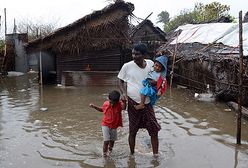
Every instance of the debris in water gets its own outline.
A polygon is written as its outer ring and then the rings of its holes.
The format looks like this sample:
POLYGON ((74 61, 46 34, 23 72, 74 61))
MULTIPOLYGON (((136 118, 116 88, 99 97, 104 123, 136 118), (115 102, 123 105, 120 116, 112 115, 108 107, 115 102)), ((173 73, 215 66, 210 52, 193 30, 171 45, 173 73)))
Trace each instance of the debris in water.
POLYGON ((41 110, 39 111, 47 111, 49 109, 45 107, 43 107, 39 109, 41 110))

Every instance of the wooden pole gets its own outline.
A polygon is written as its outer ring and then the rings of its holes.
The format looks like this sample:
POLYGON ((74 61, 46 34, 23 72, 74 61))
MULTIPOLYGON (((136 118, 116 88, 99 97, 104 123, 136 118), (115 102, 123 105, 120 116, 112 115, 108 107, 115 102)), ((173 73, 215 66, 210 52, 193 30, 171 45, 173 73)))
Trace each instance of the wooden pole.
POLYGON ((16 21, 14 17, 14 23, 13 34, 16 34, 17 33, 16 26, 16 21))
POLYGON ((4 12, 5 22, 5 37, 7 33, 7 26, 6 13, 6 8, 4 8, 4 12))
POLYGON ((144 20, 147 20, 153 13, 152 11, 144 20))
MULTIPOLYGON (((39 63, 40 69, 39 67, 40 75, 40 85, 43 85, 43 77, 42 68, 43 70, 42 65, 42 47, 40 47, 39 59, 39 63)), ((41 39, 41 35, 40 33, 40 37, 41 39)))
POLYGON ((241 114, 242 108, 242 89, 243 91, 242 84, 243 68, 243 39, 242 35, 243 31, 242 22, 242 11, 240 11, 239 14, 239 53, 240 57, 239 62, 240 63, 239 70, 239 87, 238 104, 238 109, 237 126, 237 144, 241 144, 241 122, 242 112, 241 114))
POLYGON ((39 67, 40 75, 40 85, 43 85, 43 81, 42 77, 43 79, 42 68, 42 53, 40 49, 39 58, 39 63, 40 69, 39 67))
POLYGON ((176 57, 177 51, 177 46, 179 33, 178 32, 176 39, 175 50, 174 51, 173 58, 172 67, 170 81, 170 96, 172 96, 172 86, 173 76, 175 64, 176 57))

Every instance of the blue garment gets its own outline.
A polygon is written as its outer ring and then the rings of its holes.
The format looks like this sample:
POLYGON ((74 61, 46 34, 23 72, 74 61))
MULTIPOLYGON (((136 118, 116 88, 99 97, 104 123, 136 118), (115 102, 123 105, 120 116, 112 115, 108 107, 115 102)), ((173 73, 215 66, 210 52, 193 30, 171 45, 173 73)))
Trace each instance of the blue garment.
POLYGON ((156 86, 152 86, 150 85, 148 80, 150 79, 146 79, 142 81, 143 86, 144 86, 140 91, 141 94, 149 97, 150 99, 150 103, 152 106, 155 105, 155 104, 157 100, 158 99, 156 86))

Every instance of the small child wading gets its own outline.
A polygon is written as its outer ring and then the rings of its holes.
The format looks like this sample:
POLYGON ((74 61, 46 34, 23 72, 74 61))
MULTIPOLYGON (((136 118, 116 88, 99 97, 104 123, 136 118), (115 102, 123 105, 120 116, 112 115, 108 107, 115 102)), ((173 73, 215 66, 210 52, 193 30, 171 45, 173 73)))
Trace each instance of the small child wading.
POLYGON ((114 90, 109 93, 108 100, 103 103, 102 107, 99 107, 91 103, 89 106, 101 112, 103 112, 104 115, 102 121, 102 129, 104 142, 103 145, 103 156, 106 157, 109 149, 109 152, 111 152, 114 145, 115 140, 117 140, 117 129, 119 126, 123 126, 122 121, 122 115, 121 111, 126 109, 126 100, 120 100, 120 94, 119 92, 114 90))
POLYGON ((136 110, 139 110, 144 108, 145 107, 145 103, 146 97, 149 97, 150 99, 150 104, 153 105, 154 105, 159 97, 165 92, 166 88, 166 81, 167 63, 168 59, 166 56, 162 55, 162 56, 157 57, 154 62, 153 68, 152 70, 148 72, 148 76, 144 81, 143 79, 142 83, 144 87, 140 90, 141 96, 141 102, 137 105, 135 107, 136 110))

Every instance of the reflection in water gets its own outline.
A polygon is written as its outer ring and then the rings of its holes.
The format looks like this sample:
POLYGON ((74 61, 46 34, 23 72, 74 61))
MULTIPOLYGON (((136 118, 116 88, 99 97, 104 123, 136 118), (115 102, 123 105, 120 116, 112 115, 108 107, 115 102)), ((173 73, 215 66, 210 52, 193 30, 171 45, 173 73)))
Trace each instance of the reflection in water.
POLYGON ((238 164, 238 151, 236 146, 235 151, 235 155, 234 164, 234 168, 237 168, 238 164))
POLYGON ((83 87, 79 88, 71 87, 67 87, 45 86, 41 87, 37 84, 36 77, 31 75, 24 75, 17 77, 12 77, 1 79, 0 84, 0 167, 10 168, 11 167, 26 168, 35 166, 39 168, 60 167, 127 167, 199 167, 203 168, 214 167, 222 168, 231 167, 239 168, 244 167, 248 164, 248 130, 247 121, 243 120, 242 127, 242 146, 236 147, 236 116, 233 111, 225 110, 228 107, 224 104, 213 102, 200 102, 194 99, 192 94, 186 90, 174 89, 172 96, 166 95, 161 98, 155 108, 157 118, 162 128, 159 134, 160 152, 160 156, 156 159, 152 157, 150 139, 145 129, 138 132, 136 143, 136 152, 134 156, 129 156, 129 148, 127 140, 128 134, 128 120, 126 111, 123 111, 124 127, 118 129, 118 138, 114 150, 108 158, 102 158, 102 143, 101 122, 102 114, 89 108, 88 104, 92 102, 98 102, 99 106, 106 98, 108 93, 114 87, 83 87), (47 107, 46 111, 39 110, 47 107))

